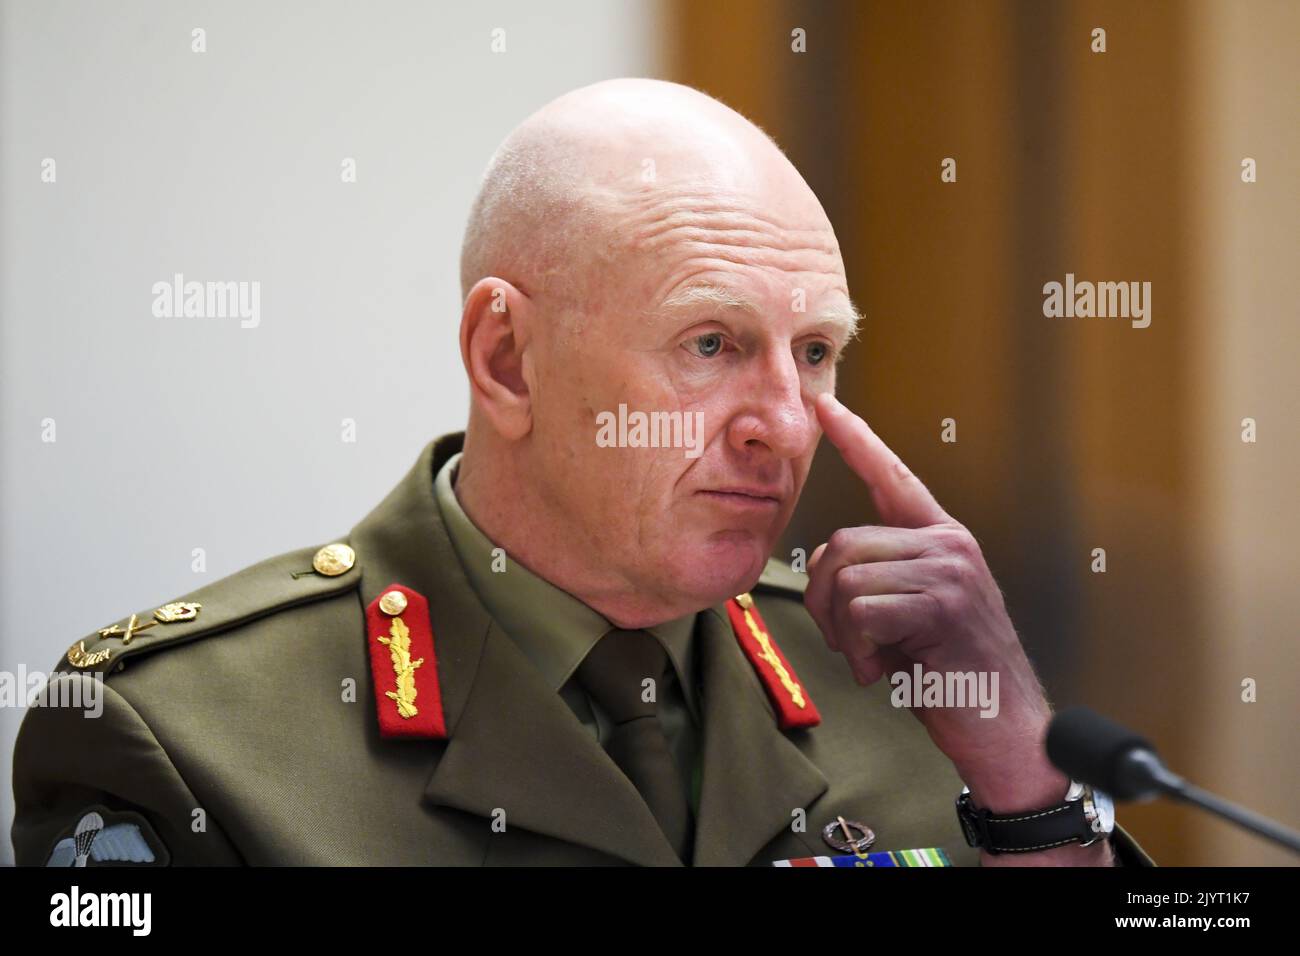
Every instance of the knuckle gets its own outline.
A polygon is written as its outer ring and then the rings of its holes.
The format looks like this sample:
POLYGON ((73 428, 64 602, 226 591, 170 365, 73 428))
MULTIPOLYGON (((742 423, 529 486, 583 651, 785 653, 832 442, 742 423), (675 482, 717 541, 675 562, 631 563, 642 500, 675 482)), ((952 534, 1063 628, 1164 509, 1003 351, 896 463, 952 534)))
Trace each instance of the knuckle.
POLYGON ((973 535, 968 532, 957 539, 956 545, 958 554, 961 555, 968 565, 972 565, 981 558, 981 550, 973 535))
POLYGON ((866 626, 871 617, 871 611, 870 602, 854 599, 847 603, 847 614, 849 621, 853 626, 855 630, 860 630, 866 626))
POLYGON ((930 591, 923 592, 927 605, 926 612, 932 621, 944 619, 947 612, 943 602, 938 595, 930 591))
POLYGON ((966 584, 965 579, 937 589, 933 595, 940 610, 941 615, 945 622, 956 625, 967 619, 972 606, 972 591, 966 584))
POLYGON ((939 532, 946 548, 955 553, 968 556, 978 552, 978 545, 972 533, 965 526, 956 523, 946 526, 939 532))
POLYGON ((833 589, 837 597, 852 596, 853 587, 857 579, 856 565, 846 565, 837 569, 833 583, 833 589))
POLYGON ((847 528, 840 528, 832 533, 826 544, 826 553, 836 556, 844 554, 851 546, 856 536, 855 529, 847 528))
POLYGON ((892 458, 890 471, 895 481, 901 483, 911 480, 915 480, 916 476, 901 458, 895 454, 892 458))
POLYGON ((971 567, 969 562, 964 556, 950 555, 940 559, 939 565, 941 576, 945 581, 962 586, 971 578, 971 567))

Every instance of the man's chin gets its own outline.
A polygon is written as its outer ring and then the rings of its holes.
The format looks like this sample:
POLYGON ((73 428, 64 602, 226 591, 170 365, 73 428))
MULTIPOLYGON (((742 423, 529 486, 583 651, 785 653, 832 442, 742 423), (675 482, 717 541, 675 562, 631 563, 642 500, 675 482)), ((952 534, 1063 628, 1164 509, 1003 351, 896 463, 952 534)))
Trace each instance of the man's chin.
POLYGON ((769 543, 758 536, 740 533, 716 535, 702 545, 694 547, 679 566, 677 577, 679 586, 706 606, 717 604, 752 588, 762 574, 770 553, 769 543))

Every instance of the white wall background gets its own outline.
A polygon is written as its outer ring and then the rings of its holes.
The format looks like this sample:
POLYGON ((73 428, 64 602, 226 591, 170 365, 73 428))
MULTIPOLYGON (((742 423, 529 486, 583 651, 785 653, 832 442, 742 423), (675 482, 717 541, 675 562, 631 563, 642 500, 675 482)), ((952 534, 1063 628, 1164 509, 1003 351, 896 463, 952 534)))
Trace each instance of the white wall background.
MULTIPOLYGON (((494 146, 526 114, 567 89, 617 75, 657 75, 659 23, 650 0, 443 3, 65 2, 27 0, 0 4, 0 523, 0 671, 49 670, 73 641, 132 612, 170 600, 271 555, 345 534, 407 470, 425 441, 464 425, 467 396, 457 346, 459 238, 477 180, 494 146), (261 325, 245 329, 236 318, 154 318, 151 286, 179 272, 188 279, 261 282, 261 325), (207 53, 191 53, 191 29, 206 29, 207 53), (358 182, 341 183, 343 158, 356 158, 358 182), (491 52, 491 30, 505 29, 506 53, 491 52), (42 160, 56 160, 57 182, 41 182, 42 160), (345 417, 356 420, 356 443, 340 440, 345 417), (191 570, 194 548, 206 549, 206 572, 191 570), (42 442, 42 420, 54 419, 57 441, 42 442)), ((23 709, 4 706, 0 718, 0 863, 11 863, 11 754, 23 709)))

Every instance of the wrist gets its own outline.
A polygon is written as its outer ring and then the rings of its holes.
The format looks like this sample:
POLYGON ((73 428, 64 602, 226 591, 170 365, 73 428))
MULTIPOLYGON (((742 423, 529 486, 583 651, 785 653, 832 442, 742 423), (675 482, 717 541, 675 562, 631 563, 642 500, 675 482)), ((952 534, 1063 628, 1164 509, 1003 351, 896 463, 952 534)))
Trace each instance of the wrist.
POLYGON ((1047 760, 1045 739, 1050 716, 1039 712, 1017 711, 1015 715, 1007 711, 997 720, 1000 724, 995 735, 980 741, 976 748, 962 748, 965 752, 950 756, 960 778, 969 787, 976 804, 998 814, 1034 809, 1060 802, 1068 790, 1070 779, 1047 760))
POLYGON ((1107 838, 1089 846, 1074 844, 1037 852, 1012 854, 993 854, 980 850, 980 867, 1023 866, 1114 867, 1117 863, 1111 840, 1107 838))
MULTIPOLYGON (((973 802, 978 806, 998 815, 1033 810, 1061 803, 1066 797, 1071 782, 1067 776, 1044 761, 1045 766, 1019 769, 1013 773, 1001 775, 975 775, 967 782, 973 802)), ((969 778, 962 776, 964 783, 969 778)))
POLYGON ((1071 780, 1047 759, 1042 742, 1042 734, 1035 731, 1021 736, 1024 746, 1000 748, 992 758, 954 762, 959 777, 969 789, 976 805, 998 815, 1055 805, 1065 799, 1071 780))
POLYGON ((1037 793, 1031 788, 1014 791, 985 791, 986 796, 981 799, 971 787, 964 788, 957 801, 957 812, 967 843, 981 848, 981 865, 1104 866, 1117 865, 1110 839, 1114 830, 1114 806, 1108 795, 1087 785, 1066 779, 1064 787, 1037 793), (990 792, 1006 793, 1004 797, 984 803, 990 792))

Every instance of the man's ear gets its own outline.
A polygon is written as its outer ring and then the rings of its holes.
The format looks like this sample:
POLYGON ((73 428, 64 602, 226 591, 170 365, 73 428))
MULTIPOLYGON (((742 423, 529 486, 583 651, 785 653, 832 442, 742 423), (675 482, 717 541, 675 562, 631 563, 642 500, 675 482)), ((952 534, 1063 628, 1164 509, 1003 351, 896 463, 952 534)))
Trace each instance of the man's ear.
POLYGON ((460 346, 474 401, 505 439, 516 440, 530 432, 532 423, 531 399, 524 368, 534 303, 519 289, 503 279, 487 277, 478 281, 470 291, 464 306, 460 330, 460 346))

